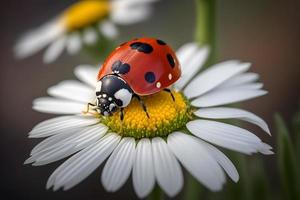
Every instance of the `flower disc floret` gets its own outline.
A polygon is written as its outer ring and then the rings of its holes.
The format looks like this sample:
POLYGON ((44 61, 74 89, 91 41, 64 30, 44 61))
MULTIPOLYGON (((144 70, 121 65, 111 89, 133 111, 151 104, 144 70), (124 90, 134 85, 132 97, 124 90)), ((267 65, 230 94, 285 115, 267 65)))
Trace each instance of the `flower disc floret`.
POLYGON ((186 123, 189 119, 191 115, 191 111, 188 102, 180 92, 172 92, 175 98, 175 102, 169 93, 162 91, 152 95, 141 97, 147 107, 147 111, 149 115, 149 119, 143 110, 138 100, 134 98, 131 103, 124 110, 124 117, 123 122, 120 118, 120 113, 118 112, 110 117, 102 117, 102 123, 106 124, 111 130, 123 136, 129 137, 133 137, 137 139, 143 138, 145 137, 149 138, 154 137, 164 137, 176 130, 184 127, 186 123))
POLYGON ((81 1, 68 8, 62 15, 62 21, 65 25, 66 26, 68 31, 72 31, 78 29, 88 26, 97 22, 108 15, 110 6, 108 1, 81 1))

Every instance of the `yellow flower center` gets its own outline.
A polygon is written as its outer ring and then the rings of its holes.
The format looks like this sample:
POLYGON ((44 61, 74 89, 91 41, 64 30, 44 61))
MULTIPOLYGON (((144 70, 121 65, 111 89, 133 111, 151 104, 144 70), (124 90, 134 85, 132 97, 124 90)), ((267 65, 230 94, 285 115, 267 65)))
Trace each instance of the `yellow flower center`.
POLYGON ((170 94, 162 90, 161 92, 151 95, 142 98, 147 108, 147 111, 149 115, 149 119, 143 110, 138 100, 134 98, 129 105, 124 109, 124 118, 121 122, 120 116, 120 112, 116 112, 113 116, 107 117, 100 116, 102 120, 100 121, 105 124, 113 131, 123 136, 132 137, 139 139, 145 137, 155 137, 157 136, 164 137, 176 130, 184 127, 186 123, 190 119, 191 115, 191 110, 189 105, 187 101, 181 93, 173 91, 173 94, 175 98, 174 102, 170 94))
POLYGON ((68 31, 70 31, 83 28, 87 26, 92 25, 104 18, 108 15, 110 7, 109 4, 110 3, 106 0, 83 0, 79 2, 74 4, 64 11, 61 17, 61 19, 68 31))

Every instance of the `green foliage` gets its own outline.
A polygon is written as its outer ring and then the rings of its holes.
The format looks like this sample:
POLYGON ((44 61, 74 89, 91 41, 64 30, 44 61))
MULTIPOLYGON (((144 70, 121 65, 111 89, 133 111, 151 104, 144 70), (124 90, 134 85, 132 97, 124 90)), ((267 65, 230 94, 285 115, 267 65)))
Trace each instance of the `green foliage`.
POLYGON ((109 53, 113 51, 113 50, 116 46, 115 42, 102 36, 103 35, 99 35, 99 38, 95 44, 90 46, 86 45, 84 47, 84 51, 90 58, 94 63, 103 63, 104 59, 109 55, 109 53))
MULTIPOLYGON (((295 146, 297 150, 297 155, 300 155, 300 110, 298 113, 293 119, 292 126, 293 124, 293 132, 295 136, 296 146, 295 146)), ((300 163, 300 162, 298 163, 299 165, 300 163)))
POLYGON ((296 160, 295 153, 292 141, 291 142, 290 134, 282 118, 278 115, 275 116, 275 121, 277 133, 278 156, 278 163, 279 171, 286 200, 287 199, 292 199, 290 200, 300 199, 300 195, 299 190, 300 187, 299 182, 299 175, 298 173, 296 160))
POLYGON ((164 199, 163 196, 162 192, 158 185, 156 185, 151 193, 147 198, 147 200, 159 200, 164 199))
POLYGON ((187 174, 187 180, 185 185, 184 198, 186 200, 199 199, 202 193, 203 189, 202 185, 191 175, 189 174, 187 174))
POLYGON ((270 192, 269 183, 267 177, 265 168, 262 159, 258 158, 255 158, 257 159, 251 161, 253 169, 252 170, 251 182, 252 192, 252 199, 259 200, 266 200, 271 199, 270 196, 271 195, 270 192))

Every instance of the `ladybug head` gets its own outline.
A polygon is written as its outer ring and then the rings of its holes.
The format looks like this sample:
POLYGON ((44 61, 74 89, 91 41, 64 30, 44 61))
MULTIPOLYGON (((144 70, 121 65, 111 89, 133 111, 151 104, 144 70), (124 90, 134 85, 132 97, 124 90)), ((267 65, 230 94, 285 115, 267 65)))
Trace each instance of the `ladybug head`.
POLYGON ((113 115, 111 114, 115 112, 119 109, 118 108, 117 105, 113 102, 108 100, 108 98, 102 97, 97 97, 97 105, 100 110, 100 113, 105 116, 113 115))
POLYGON ((116 75, 112 74, 113 75, 107 75, 102 78, 97 82, 96 91, 97 100, 96 104, 99 109, 101 114, 105 116, 108 116, 115 112, 120 108, 126 107, 130 102, 131 101, 133 92, 126 82, 123 79, 116 75))

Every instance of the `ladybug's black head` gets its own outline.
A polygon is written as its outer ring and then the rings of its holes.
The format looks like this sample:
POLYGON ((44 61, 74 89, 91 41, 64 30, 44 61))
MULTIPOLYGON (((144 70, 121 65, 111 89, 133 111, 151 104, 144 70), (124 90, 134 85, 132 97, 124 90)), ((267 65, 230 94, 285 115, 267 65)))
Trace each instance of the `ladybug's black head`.
POLYGON ((105 116, 108 116, 117 111, 119 107, 126 107, 130 102, 131 101, 133 92, 126 82, 123 79, 116 75, 112 74, 113 75, 107 75, 103 77, 97 82, 96 91, 97 100, 96 105, 97 105, 99 109, 101 114, 105 116))
POLYGON ((98 98, 97 99, 97 105, 100 110, 100 113, 105 116, 108 116, 112 114, 112 113, 117 111, 118 109, 117 104, 116 106, 115 102, 109 101, 108 98, 100 97, 98 98))

